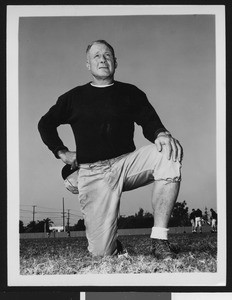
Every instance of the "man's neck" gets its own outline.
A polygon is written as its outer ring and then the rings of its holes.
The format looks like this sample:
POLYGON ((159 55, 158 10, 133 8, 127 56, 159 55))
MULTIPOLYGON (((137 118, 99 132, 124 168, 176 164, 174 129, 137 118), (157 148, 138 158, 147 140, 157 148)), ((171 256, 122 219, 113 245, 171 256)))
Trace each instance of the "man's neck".
POLYGON ((100 85, 95 85, 95 84, 91 82, 90 84, 94 87, 101 88, 108 87, 114 85, 114 82, 110 83, 112 84, 100 85))
POLYGON ((110 85, 114 82, 114 78, 104 78, 106 79, 97 78, 93 77, 92 84, 92 85, 97 86, 105 86, 110 85))

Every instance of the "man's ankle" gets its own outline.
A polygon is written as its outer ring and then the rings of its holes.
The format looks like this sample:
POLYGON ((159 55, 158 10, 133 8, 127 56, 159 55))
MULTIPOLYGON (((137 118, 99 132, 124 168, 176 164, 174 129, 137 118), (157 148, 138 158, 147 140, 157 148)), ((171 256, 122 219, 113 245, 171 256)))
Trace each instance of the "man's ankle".
POLYGON ((154 239, 160 239, 167 240, 168 238, 168 233, 169 229, 161 227, 157 227, 156 226, 152 227, 152 229, 150 237, 154 239))

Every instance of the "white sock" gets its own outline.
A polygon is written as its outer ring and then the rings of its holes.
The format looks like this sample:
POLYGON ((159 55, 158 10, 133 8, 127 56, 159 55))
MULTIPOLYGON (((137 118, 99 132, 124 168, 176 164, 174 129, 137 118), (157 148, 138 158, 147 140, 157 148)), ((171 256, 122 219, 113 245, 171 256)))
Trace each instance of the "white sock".
POLYGON ((160 239, 167 240, 168 238, 168 233, 169 229, 160 227, 152 227, 152 231, 150 236, 151 238, 160 239))

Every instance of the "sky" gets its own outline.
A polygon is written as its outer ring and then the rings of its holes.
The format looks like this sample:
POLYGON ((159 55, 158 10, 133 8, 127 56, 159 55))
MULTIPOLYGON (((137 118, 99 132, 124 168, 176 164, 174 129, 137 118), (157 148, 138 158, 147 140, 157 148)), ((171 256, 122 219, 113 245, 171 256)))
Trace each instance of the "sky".
MULTIPOLYGON (((182 171, 182 181, 178 201, 186 201, 189 211, 193 208, 200 208, 204 213, 205 207, 217 209, 216 188, 216 124, 215 19, 213 15, 139 15, 135 16, 91 16, 55 17, 21 17, 19 21, 19 143, 20 219, 26 224, 32 220, 32 207, 35 206, 35 221, 50 217, 56 225, 62 225, 62 207, 64 198, 65 211, 70 210, 70 224, 72 225, 82 218, 78 197, 65 190, 61 177, 62 161, 55 158, 41 140, 37 127, 38 121, 57 100, 59 96, 74 87, 91 81, 91 77, 86 67, 85 51, 88 44, 95 39, 105 39, 114 47, 118 63, 118 67, 115 74, 115 80, 132 83, 145 92, 149 100, 155 108, 164 125, 182 145, 184 150, 184 157, 182 171)), ((126 216, 135 214, 141 208, 152 213, 151 202, 151 185, 133 191, 122 193, 120 214, 126 216)), ((75 150, 74 139, 69 125, 59 126, 58 131, 65 145, 71 150, 75 150)), ((135 135, 136 148, 151 143, 144 138, 140 127, 136 126, 135 135)))

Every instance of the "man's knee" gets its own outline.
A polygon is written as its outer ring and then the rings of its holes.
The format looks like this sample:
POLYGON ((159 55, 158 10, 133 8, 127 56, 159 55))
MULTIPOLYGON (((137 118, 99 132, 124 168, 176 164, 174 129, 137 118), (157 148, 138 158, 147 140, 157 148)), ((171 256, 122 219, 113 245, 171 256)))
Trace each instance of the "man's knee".
POLYGON ((115 239, 114 241, 109 243, 109 241, 102 241, 98 239, 98 240, 93 241, 89 241, 89 244, 88 249, 90 253, 94 256, 110 256, 115 254, 117 250, 117 243, 115 239))
POLYGON ((109 220, 109 222, 105 222, 104 220, 104 216, 101 216, 101 218, 97 218, 99 222, 93 222, 93 220, 88 220, 86 228, 86 235, 88 242, 88 249, 90 253, 94 256, 103 256, 112 255, 117 247, 117 219, 114 221, 109 220))
POLYGON ((157 159, 154 170, 154 179, 157 180, 164 180, 168 182, 180 182, 181 180, 181 169, 182 165, 178 160, 174 161, 172 158, 168 159, 165 150, 164 150, 160 152, 158 151, 155 145, 153 149, 156 151, 156 159, 157 159))

